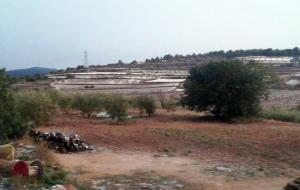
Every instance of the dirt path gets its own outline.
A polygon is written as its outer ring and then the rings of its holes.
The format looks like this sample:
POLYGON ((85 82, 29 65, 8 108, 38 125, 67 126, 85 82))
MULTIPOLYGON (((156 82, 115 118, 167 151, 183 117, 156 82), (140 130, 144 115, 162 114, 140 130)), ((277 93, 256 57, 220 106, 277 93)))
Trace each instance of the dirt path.
POLYGON ((142 172, 154 172, 160 175, 175 178, 189 184, 192 184, 195 189, 212 190, 231 190, 235 189, 240 190, 280 190, 285 184, 291 180, 291 178, 283 177, 262 177, 242 178, 233 180, 225 175, 217 175, 207 172, 209 168, 212 168, 219 164, 206 160, 195 160, 185 157, 170 157, 166 156, 158 157, 159 156, 148 153, 136 152, 120 152, 104 151, 100 153, 61 154, 56 154, 55 156, 58 162, 67 170, 71 172, 75 175, 80 175, 81 179, 88 180, 94 179, 96 177, 111 175, 119 175, 121 174, 130 175, 137 171, 142 172))

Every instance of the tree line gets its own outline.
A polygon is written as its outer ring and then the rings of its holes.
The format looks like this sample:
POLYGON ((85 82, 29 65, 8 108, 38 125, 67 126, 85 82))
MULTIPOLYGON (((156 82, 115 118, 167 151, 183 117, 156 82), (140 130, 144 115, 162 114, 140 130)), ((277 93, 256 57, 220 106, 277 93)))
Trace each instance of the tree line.
MULTIPOLYGON (((89 118, 93 116, 96 117, 97 113, 101 112, 105 112, 112 121, 121 122, 128 119, 128 109, 135 109, 139 110, 140 116, 144 116, 145 114, 150 117, 154 115, 157 108, 157 101, 153 96, 144 95, 129 97, 122 95, 89 94, 64 94, 55 90, 35 91, 13 91, 10 87, 13 81, 7 74, 4 69, 0 69, 0 143, 3 143, 10 139, 18 138, 24 135, 28 129, 38 127, 48 122, 60 112, 65 114, 69 114, 79 112, 84 117, 89 118)), ((160 100, 162 107, 168 111, 175 111, 177 106, 173 103, 176 101, 161 96, 160 100)))
POLYGON ((230 50, 226 51, 222 50, 218 51, 213 51, 206 53, 202 54, 182 55, 177 55, 179 54, 174 55, 168 54, 162 57, 150 58, 152 59, 146 59, 145 63, 160 63, 160 62, 176 60, 183 59, 195 58, 212 57, 223 57, 227 58, 232 59, 232 58, 250 56, 286 56, 298 58, 300 55, 300 48, 296 47, 292 49, 281 49, 283 50, 278 49, 274 49, 270 48, 266 49, 262 49, 236 50, 230 50))
POLYGON ((241 57, 250 56, 282 56, 295 57, 299 57, 300 55, 300 49, 297 47, 296 47, 292 49, 281 49, 283 50, 269 48, 267 49, 258 49, 242 50, 238 50, 232 51, 234 50, 224 51, 213 51, 205 54, 203 55, 210 56, 221 56, 229 58, 241 57))
MULTIPOLYGON (((200 54, 182 55, 178 54, 174 55, 169 54, 159 57, 159 56, 147 59, 144 62, 138 63, 138 61, 134 60, 128 63, 126 63, 120 60, 116 63, 109 64, 105 65, 92 65, 88 67, 92 69, 103 68, 107 68, 130 67, 140 67, 144 64, 158 64, 178 62, 189 62, 192 60, 197 62, 206 59, 215 59, 215 61, 222 61, 218 59, 233 59, 238 57, 253 56, 276 56, 280 57, 284 56, 293 57, 295 61, 299 61, 300 53, 300 49, 297 47, 295 47, 291 49, 274 49, 270 48, 264 49, 233 50, 223 51, 225 50, 216 51, 212 51, 203 54, 199 53, 200 54)), ((67 68, 65 72, 73 72, 87 70, 86 66, 80 65, 75 68, 67 68)), ((64 72, 60 70, 55 72, 64 72)))

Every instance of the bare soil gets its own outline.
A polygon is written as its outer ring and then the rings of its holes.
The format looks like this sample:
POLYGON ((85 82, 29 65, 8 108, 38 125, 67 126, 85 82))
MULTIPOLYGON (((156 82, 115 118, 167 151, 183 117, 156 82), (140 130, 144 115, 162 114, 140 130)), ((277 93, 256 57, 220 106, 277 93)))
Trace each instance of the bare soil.
POLYGON ((185 183, 186 189, 240 189, 271 190, 280 189, 288 182, 300 174, 300 124, 279 122, 270 120, 256 121, 248 123, 233 123, 217 122, 191 112, 180 110, 172 114, 160 110, 154 118, 139 118, 120 124, 112 124, 107 121, 95 119, 85 119, 79 115, 59 116, 51 123, 40 129, 44 131, 61 131, 67 133, 77 133, 89 143, 97 147, 97 151, 77 154, 54 154, 60 164, 80 179, 90 181, 99 177, 110 175, 132 175, 136 172, 153 172, 158 175, 172 177, 185 183))

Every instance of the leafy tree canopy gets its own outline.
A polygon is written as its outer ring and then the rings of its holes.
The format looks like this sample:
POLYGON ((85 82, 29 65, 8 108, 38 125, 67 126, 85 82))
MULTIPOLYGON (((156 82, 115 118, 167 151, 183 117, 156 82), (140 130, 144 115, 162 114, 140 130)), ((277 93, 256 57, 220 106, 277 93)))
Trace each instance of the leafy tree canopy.
POLYGON ((18 137, 22 135, 26 132, 26 126, 22 125, 15 109, 15 103, 14 98, 12 94, 9 89, 10 85, 11 85, 11 81, 8 75, 6 74, 5 69, 0 69, 0 143, 6 142, 9 138, 13 138, 18 137))
POLYGON ((268 88, 273 79, 272 75, 266 70, 262 64, 252 62, 245 64, 238 61, 226 61, 224 62, 212 62, 201 67, 193 68, 190 72, 190 74, 184 85, 185 91, 185 95, 182 99, 182 104, 192 110, 199 111, 210 111, 218 117, 224 118, 247 117, 255 115, 260 109, 260 102, 261 98, 266 98, 268 94, 268 88))

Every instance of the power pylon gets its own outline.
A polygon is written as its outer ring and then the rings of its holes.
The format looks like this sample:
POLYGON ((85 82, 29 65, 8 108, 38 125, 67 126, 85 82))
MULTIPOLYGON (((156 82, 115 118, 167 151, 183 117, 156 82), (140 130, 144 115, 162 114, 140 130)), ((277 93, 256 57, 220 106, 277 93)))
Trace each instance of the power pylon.
POLYGON ((84 65, 87 69, 89 65, 88 60, 88 52, 86 51, 84 51, 84 65))

